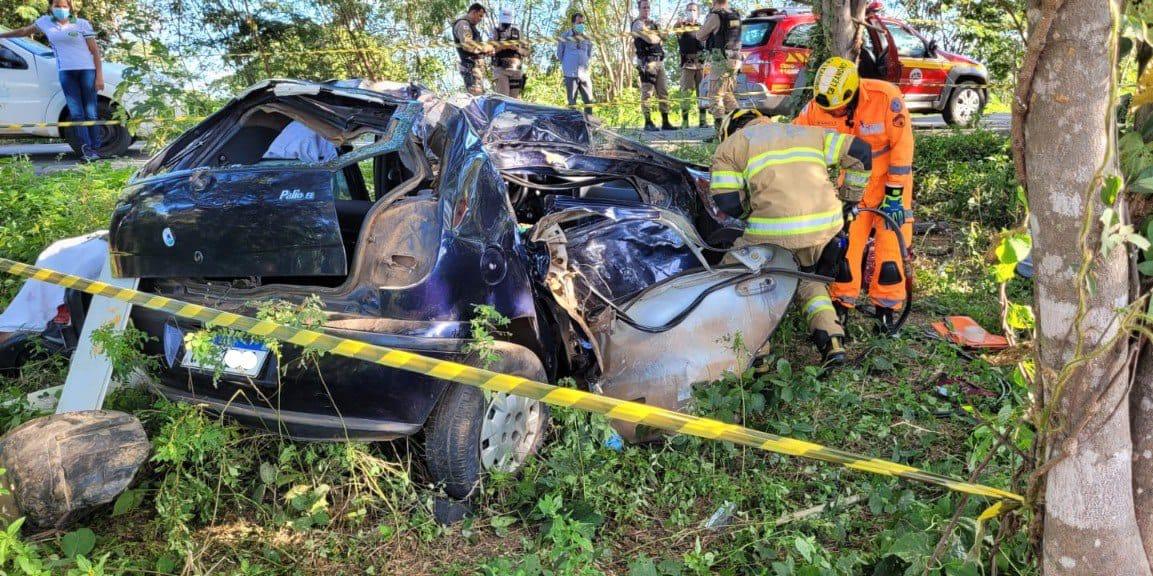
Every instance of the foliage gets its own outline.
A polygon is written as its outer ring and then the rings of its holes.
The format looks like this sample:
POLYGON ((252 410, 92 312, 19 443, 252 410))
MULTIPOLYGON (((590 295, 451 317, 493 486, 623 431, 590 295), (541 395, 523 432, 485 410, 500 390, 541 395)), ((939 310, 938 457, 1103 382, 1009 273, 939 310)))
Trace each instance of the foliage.
POLYGON ((139 370, 147 374, 153 373, 160 368, 157 359, 146 355, 143 351, 144 345, 151 340, 156 340, 144 332, 130 325, 123 330, 117 332, 111 322, 94 330, 92 334, 92 341, 97 352, 101 353, 109 359, 113 368, 113 377, 125 382, 133 372, 139 370))
POLYGON ((1020 198, 1006 138, 996 133, 978 130, 970 132, 920 136, 917 141, 914 168, 916 184, 917 216, 919 220, 948 219, 974 219, 993 229, 1009 227, 1017 223, 1023 214, 1024 204, 1020 198))
POLYGON ((131 173, 131 168, 115 168, 109 163, 103 162, 80 166, 75 169, 59 173, 50 178, 41 178, 37 176, 31 163, 25 158, 0 158, 0 257, 31 263, 44 248, 55 241, 107 228, 114 203, 131 173))
POLYGON ((913 20, 914 27, 939 42, 942 49, 967 55, 986 65, 996 93, 1003 95, 1011 93, 1014 79, 1024 52, 1024 38, 1026 23, 1025 0, 1003 0, 995 2, 984 0, 900 0, 902 5, 913 20))
POLYGON ((470 333, 471 339, 465 346, 463 350, 466 354, 475 354, 482 368, 489 369, 495 363, 500 361, 501 357, 494 349, 496 337, 505 334, 502 329, 508 326, 511 321, 490 305, 473 305, 474 316, 470 321, 470 333))

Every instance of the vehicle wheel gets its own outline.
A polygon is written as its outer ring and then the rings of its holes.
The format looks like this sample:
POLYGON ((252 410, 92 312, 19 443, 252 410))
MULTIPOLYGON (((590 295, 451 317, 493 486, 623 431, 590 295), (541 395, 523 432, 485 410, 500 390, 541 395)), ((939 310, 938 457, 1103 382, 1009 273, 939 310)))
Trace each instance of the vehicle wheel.
POLYGON ((951 126, 974 127, 980 118, 985 105, 985 101, 978 85, 974 83, 961 83, 952 93, 942 113, 943 119, 951 126))
MULTIPOLYGON (((99 142, 97 153, 103 157, 112 157, 124 155, 132 144, 133 138, 126 126, 119 125, 102 125, 96 126, 99 142)), ((65 127, 60 130, 64 138, 77 154, 82 154, 82 143, 78 131, 78 127, 65 127)), ((102 100, 98 104, 97 115, 100 120, 114 120, 112 103, 102 100)))
POLYGON ((460 499, 468 498, 479 482, 483 473, 488 471, 517 472, 528 457, 535 452, 543 440, 549 418, 548 406, 538 401, 501 393, 492 393, 487 401, 483 390, 459 384, 451 384, 430 416, 425 428, 425 458, 433 481, 442 486, 448 496, 460 499))

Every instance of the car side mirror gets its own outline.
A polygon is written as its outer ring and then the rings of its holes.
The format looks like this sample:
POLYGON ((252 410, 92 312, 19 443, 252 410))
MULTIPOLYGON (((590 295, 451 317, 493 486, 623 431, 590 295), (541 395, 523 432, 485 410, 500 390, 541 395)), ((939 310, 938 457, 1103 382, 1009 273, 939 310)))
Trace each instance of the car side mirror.
POLYGON ((936 57, 938 50, 938 42, 935 40, 929 40, 927 47, 927 55, 931 57, 936 57))

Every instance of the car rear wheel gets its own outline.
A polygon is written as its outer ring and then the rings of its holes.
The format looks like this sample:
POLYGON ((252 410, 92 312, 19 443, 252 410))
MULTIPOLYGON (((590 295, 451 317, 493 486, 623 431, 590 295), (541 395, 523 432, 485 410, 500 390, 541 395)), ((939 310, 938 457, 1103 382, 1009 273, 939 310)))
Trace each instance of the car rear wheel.
MULTIPOLYGON (((95 127, 99 144, 96 151, 101 157, 112 157, 124 155, 132 144, 133 138, 126 126, 120 125, 100 125, 95 127)), ((78 131, 80 127, 65 127, 60 130, 63 136, 71 147, 78 155, 82 155, 82 141, 78 131)), ((102 100, 98 102, 97 117, 101 120, 114 120, 112 103, 102 100)))
POLYGON ((985 101, 979 86, 974 83, 962 83, 953 91, 942 113, 944 120, 951 126, 973 127, 980 118, 985 105, 985 101))
POLYGON ((425 426, 425 458, 432 480, 443 488, 448 496, 461 499, 469 498, 485 472, 496 471, 511 473, 518 471, 530 455, 536 452, 543 440, 549 419, 548 406, 535 400, 499 393, 486 394, 480 389, 458 384, 450 384, 425 426))

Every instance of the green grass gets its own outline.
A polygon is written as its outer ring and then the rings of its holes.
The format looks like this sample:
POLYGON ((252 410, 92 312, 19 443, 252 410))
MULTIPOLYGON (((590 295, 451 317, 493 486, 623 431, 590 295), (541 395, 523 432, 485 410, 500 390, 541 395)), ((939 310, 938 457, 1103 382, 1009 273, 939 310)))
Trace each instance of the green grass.
MULTIPOLYGON (((483 488, 476 517, 451 528, 436 526, 416 444, 302 444, 228 424, 188 406, 157 402, 143 392, 119 392, 108 405, 135 413, 143 419, 156 449, 135 490, 114 510, 100 511, 86 522, 98 538, 88 557, 106 557, 106 573, 280 574, 618 574, 656 576, 708 574, 919 574, 961 499, 942 489, 690 437, 615 451, 603 446, 610 430, 603 418, 557 408, 548 444, 519 477, 495 476, 483 488), (702 524, 725 505, 734 511, 726 527, 706 530, 702 524), (778 525, 783 515, 826 504, 825 512, 778 525)), ((994 430, 1026 446, 1029 434, 1019 426, 1028 393, 1011 378, 1011 368, 994 366, 927 335, 928 323, 946 314, 967 314, 997 332, 1000 310, 985 258, 996 230, 1017 215, 1003 138, 982 134, 919 137, 917 173, 922 186, 920 217, 948 223, 950 233, 917 239, 917 302, 912 320, 900 339, 874 337, 865 318, 853 319, 848 367, 823 378, 810 366, 817 358, 799 318, 790 315, 773 338, 773 368, 767 376, 732 375, 696 391, 697 412, 739 421, 762 430, 897 461, 951 476, 967 477, 987 455, 991 461, 977 481, 1008 488, 1019 461, 1008 449, 993 449, 994 430)), ((25 162, 0 163, 0 190, 26 198, 1 217, 0 254, 29 262, 48 241, 102 227, 127 171, 99 165, 37 178, 25 162)), ((1037 573, 1024 562, 1028 544, 1022 531, 1011 531, 994 559, 989 548, 999 523, 994 522, 979 534, 972 521, 963 519, 931 574, 978 574, 964 559, 971 549, 986 568, 995 561, 1003 574, 1037 573)), ((78 564, 65 555, 57 534, 33 542, 30 554, 56 562, 60 572, 78 564)), ((60 367, 0 383, 11 394, 61 378, 60 367)), ((693 161, 708 161, 709 147, 695 146, 678 152, 693 161)), ((972 519, 989 503, 971 498, 962 506, 965 518, 972 519)), ((0 422, 10 426, 32 415, 0 412, 0 422)), ((1028 287, 1014 286, 1015 300, 1027 301, 1028 287)), ((0 555, 0 569, 12 570, 12 557, 0 555)))
MULTIPOLYGON (((107 162, 84 165, 48 176, 36 175, 31 163, 21 158, 0 158, 0 257, 31 263, 45 247, 55 241, 107 228, 115 201, 134 169, 128 168, 114 168, 107 162)), ((0 277, 0 305, 6 304, 17 288, 15 279, 0 277)))

